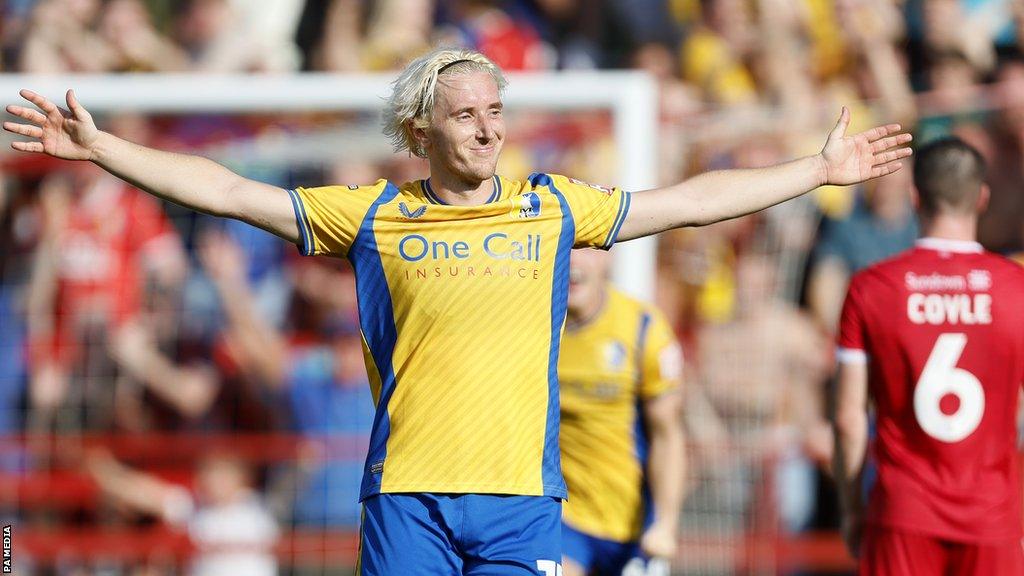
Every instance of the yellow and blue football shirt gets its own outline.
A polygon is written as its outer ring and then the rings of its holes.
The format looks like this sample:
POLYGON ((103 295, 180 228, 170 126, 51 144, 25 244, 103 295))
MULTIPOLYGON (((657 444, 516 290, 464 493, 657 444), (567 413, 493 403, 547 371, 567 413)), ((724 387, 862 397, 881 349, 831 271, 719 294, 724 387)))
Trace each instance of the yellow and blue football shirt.
POLYGON ((428 181, 409 182, 399 187, 382 180, 371 186, 328 187, 290 190, 300 230, 300 251, 307 255, 327 254, 347 257, 354 267, 365 358, 377 407, 360 496, 400 492, 489 493, 566 497, 559 461, 557 359, 566 310, 569 250, 574 247, 611 247, 629 209, 629 194, 617 189, 605 189, 556 175, 534 174, 526 182, 495 177, 495 191, 487 203, 476 206, 446 206, 432 191, 428 181))
POLYGON ((563 521, 571 527, 591 536, 623 543, 637 541, 652 516, 645 479, 647 443, 642 414, 642 402, 677 388, 681 379, 682 354, 669 324, 656 309, 609 287, 602 310, 583 326, 566 329, 562 339, 559 372, 561 392, 561 427, 560 438, 563 469, 570 496, 563 507, 563 521))

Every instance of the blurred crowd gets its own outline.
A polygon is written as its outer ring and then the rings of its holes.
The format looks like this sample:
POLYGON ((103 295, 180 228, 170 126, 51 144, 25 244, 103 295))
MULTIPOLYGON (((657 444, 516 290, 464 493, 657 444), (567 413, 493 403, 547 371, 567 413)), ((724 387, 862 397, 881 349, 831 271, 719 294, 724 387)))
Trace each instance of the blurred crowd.
MULTIPOLYGON (((358 524, 357 487, 373 411, 358 326, 352 272, 341 260, 299 258, 294 249, 259 230, 166 206, 90 166, 9 155, 0 157, 0 434, 26 440, 0 453, 0 476, 32 479, 60 473, 80 478, 95 497, 75 505, 5 501, 3 509, 25 527, 171 527, 187 534, 198 550, 191 574, 276 574, 275 542, 290 529, 352 530, 358 524), (124 455, 103 438, 229 438, 216 448, 124 455), (273 434, 299 438, 285 461, 254 457, 273 434)), ((667 184, 708 169, 761 166, 817 151, 844 104, 852 108, 855 129, 899 121, 921 141, 955 133, 984 152, 993 199, 979 231, 986 248, 1012 256, 1024 249, 1024 0, 7 0, 0 9, 0 65, 4 71, 30 73, 260 73, 392 71, 433 45, 462 45, 482 51, 508 72, 636 68, 653 74, 660 89, 659 181, 667 184)), ((825 409, 837 318, 850 274, 912 245, 916 232, 908 169, 853 190, 827 188, 751 217, 661 237, 656 300, 671 318, 688 351, 687 417, 693 462, 683 523, 688 533, 721 538, 752 532, 834 529, 836 520, 827 469, 832 450, 825 409)), ((350 114, 144 116, 120 113, 102 118, 100 126, 134 141, 163 148, 206 151, 246 175, 282 186, 369 183, 382 176, 399 182, 427 175, 422 161, 367 147, 362 156, 341 145, 374 119, 350 114), (294 156, 232 154, 232 144, 277 138, 296 143, 323 137, 294 156)), ((500 173, 515 178, 540 170, 614 184, 615 146, 606 112, 554 113, 538 110, 513 115, 500 173)), ((68 557, 55 561, 59 574, 164 574, 176 563, 161 556, 126 566, 68 557)))

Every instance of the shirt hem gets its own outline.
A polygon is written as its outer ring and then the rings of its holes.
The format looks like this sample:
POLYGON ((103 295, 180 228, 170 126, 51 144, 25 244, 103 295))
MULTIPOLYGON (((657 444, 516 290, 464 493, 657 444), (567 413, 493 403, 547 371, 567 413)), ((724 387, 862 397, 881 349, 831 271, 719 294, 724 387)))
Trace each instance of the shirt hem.
POLYGON ((571 520, 567 519, 563 509, 562 523, 575 531, 592 538, 616 544, 638 544, 641 538, 639 534, 634 537, 627 537, 621 538, 610 535, 605 532, 596 531, 589 528, 583 527, 578 523, 571 520))
POLYGON ((533 486, 529 487, 500 484, 446 484, 441 486, 433 484, 415 483, 389 485, 385 490, 379 486, 374 486, 360 494, 359 502, 378 494, 401 493, 436 493, 459 494, 495 494, 519 496, 532 496, 557 498, 564 501, 567 497, 567 489, 563 486, 557 486, 543 485, 539 491, 533 486))

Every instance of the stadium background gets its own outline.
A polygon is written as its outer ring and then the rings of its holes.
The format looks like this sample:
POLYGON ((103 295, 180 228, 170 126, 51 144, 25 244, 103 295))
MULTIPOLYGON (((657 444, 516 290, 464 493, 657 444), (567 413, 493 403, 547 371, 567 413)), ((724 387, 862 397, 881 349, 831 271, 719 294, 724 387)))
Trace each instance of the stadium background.
MULTIPOLYGON (((300 259, 293 248, 257 230, 158 203, 91 168, 7 152, 0 161, 0 516, 13 526, 15 573, 68 575, 265 574, 350 574, 358 515, 355 493, 372 412, 359 345, 352 274, 340 260, 300 259)), ((707 169, 763 165, 817 150, 843 103, 853 108, 854 130, 891 120, 912 127, 918 142, 953 133, 982 149, 991 166, 992 205, 981 226, 987 248, 1011 255, 1024 243, 1024 1, 1010 0, 6 0, 2 9, 0 64, 6 74, 273 74, 286 86, 290 75, 311 71, 355 73, 391 72, 433 44, 466 45, 483 51, 509 72, 636 68, 652 75, 658 88, 657 181, 666 184, 707 169)), ((834 326, 849 273, 911 244, 914 234, 907 170, 856 189, 825 189, 760 214, 710 227, 669 233, 659 239, 654 298, 673 322, 687 352, 688 499, 682 513, 682 546, 672 568, 678 574, 843 574, 853 567, 838 538, 834 497, 827 471, 832 439, 824 418, 834 326)), ((374 113, 188 113, 153 115, 104 113, 99 125, 137 142, 210 155, 248 176, 281 185, 370 182, 381 176, 400 181, 426 175, 424 162, 390 153, 374 113)), ((509 135, 499 170, 512 178, 543 170, 614 185, 618 155, 608 110, 558 111, 539 108, 511 113, 509 135)))

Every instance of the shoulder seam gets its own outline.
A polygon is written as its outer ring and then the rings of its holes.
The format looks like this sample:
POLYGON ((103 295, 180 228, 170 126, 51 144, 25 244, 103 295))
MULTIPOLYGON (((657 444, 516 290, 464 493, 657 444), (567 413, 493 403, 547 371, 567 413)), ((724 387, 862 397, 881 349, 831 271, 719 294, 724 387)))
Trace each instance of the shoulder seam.
MULTIPOLYGON (((375 206, 384 205, 394 200, 394 198, 387 201, 381 201, 382 197, 386 194, 389 187, 394 185, 388 180, 383 180, 384 185, 378 193, 377 197, 372 200, 366 207, 359 219, 360 223, 356 230, 349 248, 346 252, 346 257, 350 258, 354 248, 357 246, 360 236, 363 231, 363 223, 366 219, 369 213, 375 206)), ((395 197, 399 196, 396 193, 395 197)))

